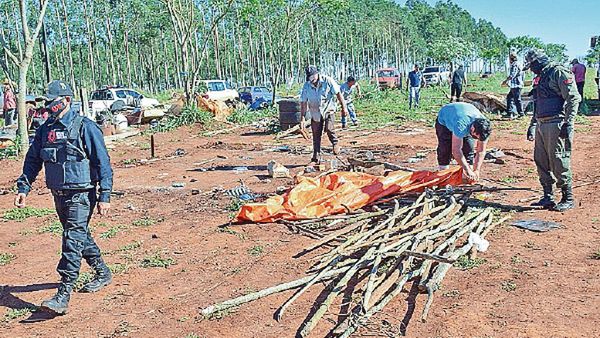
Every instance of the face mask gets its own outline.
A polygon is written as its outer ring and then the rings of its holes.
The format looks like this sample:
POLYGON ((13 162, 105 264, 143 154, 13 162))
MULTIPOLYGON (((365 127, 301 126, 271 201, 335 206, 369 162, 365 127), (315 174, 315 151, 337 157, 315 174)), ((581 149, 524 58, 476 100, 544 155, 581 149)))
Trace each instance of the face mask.
POLYGON ((49 103, 46 107, 48 111, 52 116, 56 116, 60 114, 66 107, 62 99, 60 100, 56 100, 49 103))

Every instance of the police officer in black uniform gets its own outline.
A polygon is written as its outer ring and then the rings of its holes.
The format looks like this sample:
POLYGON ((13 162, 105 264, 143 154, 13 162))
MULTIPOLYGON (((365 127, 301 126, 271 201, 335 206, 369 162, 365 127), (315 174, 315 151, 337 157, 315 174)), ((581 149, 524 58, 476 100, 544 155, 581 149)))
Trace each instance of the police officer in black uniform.
POLYGON ((96 292, 110 283, 112 279, 111 273, 101 256, 101 252, 91 235, 89 227, 89 221, 96 208, 101 215, 106 214, 110 207, 110 196, 112 188, 112 172, 109 155, 105 146, 101 130, 96 123, 80 115, 79 111, 72 108, 73 92, 69 85, 61 81, 54 81, 48 84, 47 93, 47 108, 51 116, 37 131, 24 161, 23 173, 17 181, 18 191, 15 201, 16 207, 24 207, 27 194, 43 165, 45 169, 46 184, 52 193, 57 213, 63 227, 62 244, 62 254, 57 270, 61 277, 61 283, 55 296, 41 304, 42 309, 61 315, 67 312, 70 295, 78 278, 82 257, 95 271, 94 279, 82 287, 82 292, 96 292))

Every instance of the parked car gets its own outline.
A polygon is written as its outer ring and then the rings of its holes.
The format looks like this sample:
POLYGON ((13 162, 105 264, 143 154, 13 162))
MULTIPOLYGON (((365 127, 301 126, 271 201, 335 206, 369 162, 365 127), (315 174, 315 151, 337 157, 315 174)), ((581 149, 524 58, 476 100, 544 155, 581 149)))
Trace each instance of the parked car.
POLYGON ((377 84, 380 89, 384 89, 391 88, 391 89, 398 88, 398 89, 402 88, 402 78, 400 72, 395 68, 384 68, 376 71, 376 75, 372 82, 377 84))
POLYGON ((160 104, 158 100, 153 98, 146 98, 140 93, 132 89, 120 87, 105 87, 93 92, 89 101, 89 113, 93 119, 99 111, 109 111, 111 106, 117 101, 121 101, 128 105, 143 108, 155 106, 160 104))
POLYGON ((238 91, 233 88, 227 81, 221 80, 201 80, 202 83, 206 88, 205 96, 209 99, 226 102, 231 102, 239 100, 240 98, 238 91))
POLYGON ((425 67, 422 73, 427 85, 440 84, 445 83, 449 83, 450 79, 450 73, 448 69, 444 66, 429 66, 425 67))
POLYGON ((260 98, 264 98, 267 102, 271 102, 273 98, 273 92, 268 89, 267 87, 263 86, 248 86, 246 87, 242 87, 238 89, 240 100, 244 103, 249 104, 253 103, 260 98))

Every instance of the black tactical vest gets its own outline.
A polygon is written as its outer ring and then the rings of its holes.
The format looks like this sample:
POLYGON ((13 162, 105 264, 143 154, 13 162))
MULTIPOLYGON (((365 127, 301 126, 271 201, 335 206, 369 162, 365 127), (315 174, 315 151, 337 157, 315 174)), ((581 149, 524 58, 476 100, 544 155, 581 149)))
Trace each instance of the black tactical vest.
POLYGON ((563 111, 565 101, 561 95, 553 90, 550 86, 550 77, 556 72, 556 68, 555 66, 549 67, 541 74, 539 82, 536 88, 535 97, 535 110, 537 118, 559 117, 563 111))
POLYGON ((84 117, 78 115, 73 120, 71 124, 68 128, 56 123, 52 125, 45 124, 41 127, 47 129, 42 131, 42 146, 40 152, 40 157, 44 162, 46 183, 49 189, 54 190, 83 189, 88 189, 93 188, 89 158, 83 148, 81 137, 81 131, 84 117))

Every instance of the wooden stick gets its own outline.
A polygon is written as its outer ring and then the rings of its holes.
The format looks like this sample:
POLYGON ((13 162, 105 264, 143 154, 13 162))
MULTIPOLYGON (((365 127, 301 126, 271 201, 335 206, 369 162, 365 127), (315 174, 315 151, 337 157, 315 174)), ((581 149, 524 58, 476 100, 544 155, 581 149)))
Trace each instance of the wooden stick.
MULTIPOLYGON (((206 316, 216 312, 221 311, 268 296, 272 294, 295 288, 303 285, 311 281, 317 275, 312 275, 289 282, 274 286, 252 293, 209 306, 201 310, 201 313, 206 316)), ((325 280, 331 278, 349 270, 349 266, 332 270, 331 270, 324 274, 319 281, 325 280)))

